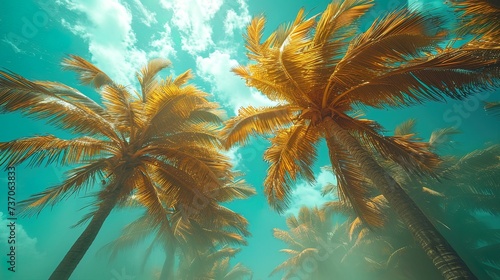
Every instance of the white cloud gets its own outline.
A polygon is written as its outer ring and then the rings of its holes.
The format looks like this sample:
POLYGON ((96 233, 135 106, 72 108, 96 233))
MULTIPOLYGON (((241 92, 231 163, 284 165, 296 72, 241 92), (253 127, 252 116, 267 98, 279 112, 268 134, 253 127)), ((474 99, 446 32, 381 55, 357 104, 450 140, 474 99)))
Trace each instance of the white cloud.
POLYGON ((235 146, 226 151, 222 151, 223 154, 229 158, 231 163, 235 169, 238 168, 239 165, 242 159, 242 156, 240 152, 239 151, 239 147, 235 146))
POLYGON ((153 24, 157 23, 156 17, 156 13, 150 11, 142 4, 140 0, 133 0, 133 3, 136 8, 141 15, 142 16, 141 19, 142 23, 149 27, 153 24))
POLYGON ((250 105, 255 106, 270 106, 276 104, 260 93, 246 86, 243 80, 230 71, 232 67, 238 66, 237 60, 231 58, 231 56, 228 51, 220 50, 216 50, 207 57, 198 56, 196 59, 196 67, 198 75, 203 79, 210 83, 212 88, 212 93, 224 103, 224 105, 231 107, 236 112, 241 107, 245 107, 250 105))
POLYGON ((152 57, 160 57, 169 59, 176 56, 176 52, 174 48, 173 40, 171 34, 171 28, 167 22, 164 26, 164 31, 158 33, 159 37, 154 34, 151 39, 150 46, 153 50, 148 54, 152 57))
POLYGON ((245 28, 250 21, 251 17, 249 12, 247 3, 243 0, 238 0, 239 8, 239 13, 233 9, 229 9, 226 13, 225 22, 224 20, 225 33, 232 36, 235 31, 240 31, 245 28))
POLYGON ((173 15, 172 22, 179 30, 181 34, 182 49, 192 54, 200 53, 207 50, 210 46, 214 45, 212 38, 213 31, 210 22, 221 7, 223 3, 223 0, 175 0, 169 1, 165 0, 161 0, 161 5, 166 9, 172 11, 173 15))
POLYGON ((12 221, 7 219, 7 215, 0 211, 0 226, 2 230, 0 230, 0 240, 3 240, 0 244, 0 252, 2 252, 3 263, 2 268, 4 271, 1 275, 7 275, 7 279, 33 279, 32 271, 39 271, 41 264, 42 260, 46 256, 37 250, 37 238, 30 237, 22 225, 18 223, 18 220, 12 221), (10 246, 14 246, 15 262, 15 272, 12 273, 6 269, 11 265, 7 263, 6 264, 7 258, 6 254, 11 253, 10 246), (15 239, 9 239, 11 233, 11 229, 9 226, 13 221, 15 224, 12 229, 15 234, 15 239), (8 240, 15 240, 15 243, 8 244, 8 240))
POLYGON ((296 186, 291 195, 291 201, 290 206, 284 214, 287 216, 292 214, 297 215, 299 211, 302 206, 310 207, 319 206, 328 201, 335 199, 335 197, 331 194, 324 196, 321 195, 321 191, 324 186, 330 183, 336 184, 336 179, 332 173, 332 172, 324 168, 322 168, 320 173, 316 177, 316 184, 309 184, 304 182, 297 185, 296 186))
POLYGON ((131 12, 117 0, 62 0, 58 2, 77 14, 84 16, 84 20, 80 18, 73 22, 62 19, 62 24, 72 32, 87 41, 89 45, 89 51, 92 56, 92 62, 118 82, 127 85, 133 83, 134 79, 134 72, 129 69, 136 69, 147 62, 146 54, 143 50, 139 50, 135 47, 136 37, 131 27, 132 17, 131 12))

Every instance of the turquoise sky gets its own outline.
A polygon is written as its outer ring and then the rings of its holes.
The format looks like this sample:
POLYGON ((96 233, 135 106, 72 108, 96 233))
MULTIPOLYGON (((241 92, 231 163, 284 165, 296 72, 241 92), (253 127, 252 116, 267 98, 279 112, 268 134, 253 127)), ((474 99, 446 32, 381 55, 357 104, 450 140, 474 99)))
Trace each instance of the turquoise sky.
MULTIPOLYGON (((63 0, 54 1, 42 0, 38 1, 1 1, 0 6, 0 67, 13 71, 31 79, 59 81, 75 87, 97 100, 98 96, 94 91, 78 86, 74 73, 62 72, 59 62, 68 54, 76 54, 93 62, 115 80, 126 85, 136 86, 134 72, 150 58, 163 57, 173 61, 173 66, 162 74, 178 74, 192 68, 196 76, 193 82, 214 96, 232 116, 240 106, 272 104, 258 92, 245 86, 244 82, 229 71, 234 65, 247 63, 242 35, 246 25, 253 15, 264 14, 268 20, 266 35, 282 22, 292 20, 300 7, 304 7, 312 15, 322 11, 330 1, 266 0, 63 0)), ((82 231, 83 227, 71 228, 88 210, 80 210, 90 199, 72 198, 44 211, 37 217, 18 220, 17 272, 13 274, 6 270, 5 253, 7 249, 5 223, 6 187, 0 187, 0 248, 1 262, 0 279, 46 279, 82 231)), ((246 180, 257 189, 258 194, 250 199, 233 203, 229 207, 241 213, 249 220, 252 237, 235 260, 243 263, 254 271, 254 279, 269 279, 268 274, 286 257, 278 251, 285 246, 272 237, 273 227, 285 228, 284 218, 271 211, 262 193, 262 183, 268 165, 261 158, 267 144, 263 139, 253 139, 250 145, 229 151, 237 169, 246 172, 246 180)), ((399 110, 375 110, 363 108, 368 118, 377 120, 387 128, 388 133, 398 124, 409 118, 418 118, 417 130, 421 132, 421 137, 427 139, 433 129, 454 126, 464 133, 456 137, 457 144, 455 152, 461 154, 480 147, 488 141, 500 141, 500 131, 493 129, 493 118, 485 114, 479 101, 499 99, 497 93, 484 93, 478 97, 462 101, 448 101, 444 103, 432 103, 399 110)), ((74 273, 72 279, 117 279, 121 276, 134 276, 141 279, 138 267, 141 258, 142 246, 129 251, 114 262, 108 262, 106 254, 96 253, 102 246, 118 236, 122 227, 140 212, 117 210, 111 214, 94 243, 74 273)), ((17 169, 17 199, 22 200, 63 180, 65 169, 57 166, 32 169, 20 165, 17 169)), ((1 114, 0 142, 25 136, 51 134, 66 138, 75 137, 46 125, 42 122, 24 118, 18 114, 1 114)), ((320 204, 327 199, 319 195, 320 185, 333 181, 333 176, 320 168, 328 164, 325 147, 320 147, 318 160, 314 169, 318 176, 318 183, 312 187, 298 181, 293 194, 294 202, 287 214, 295 213, 300 206, 320 204)), ((378 0, 372 11, 364 18, 365 26, 383 12, 408 3, 402 0, 378 0)), ((410 5, 416 9, 433 8, 432 12, 447 12, 441 1, 410 0, 410 5)), ((164 257, 159 250, 147 268, 160 268, 164 257)), ((6 172, 0 173, 0 184, 6 186, 6 172)))

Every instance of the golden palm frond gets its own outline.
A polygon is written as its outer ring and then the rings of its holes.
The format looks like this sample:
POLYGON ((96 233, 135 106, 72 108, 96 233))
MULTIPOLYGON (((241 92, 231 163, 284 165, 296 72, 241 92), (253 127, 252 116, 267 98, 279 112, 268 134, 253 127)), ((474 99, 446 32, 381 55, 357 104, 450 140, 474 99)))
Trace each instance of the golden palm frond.
POLYGON ((500 102, 486 102, 484 106, 484 108, 487 112, 492 114, 493 115, 500 116, 500 102))
POLYGON ((12 166, 17 165, 29 160, 28 166, 39 166, 45 163, 47 165, 54 163, 61 165, 68 165, 91 160, 98 156, 102 157, 111 155, 112 153, 116 152, 113 148, 112 143, 86 136, 69 140, 64 140, 50 135, 18 139, 8 142, 0 142, 0 165, 12 166))
POLYGON ((296 255, 291 258, 290 258, 279 265, 268 275, 270 276, 274 275, 278 272, 287 269, 292 269, 292 271, 298 267, 308 258, 313 258, 314 256, 315 255, 319 253, 317 248, 306 248, 296 255))
POLYGON ((394 133, 395 136, 402 136, 411 134, 413 135, 417 134, 415 132, 416 119, 408 119, 408 120, 402 123, 395 128, 394 133))
POLYGON ((493 89, 498 83, 498 76, 500 65, 499 56, 489 49, 453 49, 449 48, 434 56, 424 59, 418 58, 394 69, 384 74, 378 75, 354 86, 343 92, 336 102, 343 100, 350 103, 357 103, 379 108, 386 106, 397 107, 408 106, 426 101, 440 101, 446 98, 461 99, 471 94, 493 89))
POLYGON ((85 103, 73 102, 78 93, 71 95, 66 90, 62 91, 58 90, 58 87, 46 82, 39 83, 30 81, 16 74, 0 71, 0 112, 7 112, 20 111, 26 115, 38 119, 47 119, 49 123, 63 129, 69 129, 75 132, 87 134, 87 133, 104 135, 112 139, 116 139, 117 137, 114 131, 113 124, 104 119, 100 114, 94 111, 96 105, 92 103, 92 108, 86 107, 90 103, 86 98, 85 103))
POLYGON ((174 148, 169 148, 165 146, 150 151, 150 154, 160 157, 165 157, 170 163, 173 166, 180 171, 189 172, 196 169, 196 173, 189 175, 200 183, 197 184, 215 185, 219 186, 223 183, 220 180, 220 176, 221 172, 227 172, 227 168, 231 167, 231 165, 227 163, 219 166, 214 166, 210 164, 214 159, 210 159, 202 158, 191 150, 181 150, 174 148))
POLYGON ((177 147, 202 144, 202 146, 209 147, 222 148, 221 141, 218 131, 219 127, 211 122, 206 123, 194 124, 186 123, 182 130, 173 131, 173 132, 159 139, 152 139, 151 143, 150 143, 152 147, 158 146, 160 147, 167 144, 171 147, 177 147))
POLYGON ((161 58, 157 58, 149 61, 146 66, 141 69, 140 72, 136 73, 137 78, 141 86, 141 90, 143 99, 143 102, 145 102, 149 93, 153 91, 158 84, 156 80, 156 76, 161 70, 167 68, 172 64, 169 60, 161 58))
POLYGON ((227 121, 222 131, 222 136, 224 140, 224 145, 228 148, 236 144, 243 144, 247 143, 250 136, 257 134, 268 134, 277 129, 284 128, 290 126, 297 111, 292 107, 288 105, 282 105, 284 106, 267 107, 255 108, 251 106, 244 108, 240 108, 237 116, 227 121))
POLYGON ((102 247, 99 251, 99 253, 104 253, 106 252, 110 254, 110 260, 115 259, 118 254, 124 250, 137 245, 148 237, 152 232, 156 228, 157 224, 151 217, 147 215, 143 215, 123 228, 121 233, 119 237, 113 241, 108 243, 102 247))
MULTIPOLYGON (((223 277, 223 280, 236 280, 241 279, 244 277, 248 276, 252 277, 253 273, 251 270, 240 263, 236 263, 223 277)), ((228 261, 227 264, 229 264, 228 261)))
POLYGON ((429 147, 433 149, 436 149, 445 145, 449 145, 451 142, 450 137, 453 135, 458 134, 461 132, 459 130, 453 127, 449 127, 447 128, 439 129, 432 132, 428 142, 429 143, 429 147))
POLYGON ((444 34, 437 32, 440 25, 438 19, 412 12, 401 10, 389 14, 373 23, 369 29, 352 40, 342 59, 336 65, 335 69, 330 77, 326 86, 324 100, 323 104, 330 104, 341 98, 334 93, 338 93, 345 95, 344 91, 348 91, 374 79, 394 69, 394 63, 398 64, 413 57, 421 55, 422 51, 434 47, 443 38, 444 34))
POLYGON ((298 123, 288 129, 278 130, 275 137, 271 139, 271 147, 264 153, 264 158, 270 165, 264 183, 265 193, 271 206, 279 212, 284 211, 289 202, 289 195, 292 182, 302 177, 306 182, 310 183, 315 181, 314 174, 311 167, 316 158, 316 147, 319 137, 318 132, 314 129, 310 129, 307 125, 298 123))
POLYGON ((65 58, 62 63, 63 69, 68 70, 74 71, 78 74, 80 82, 84 85, 90 85, 95 88, 99 88, 105 85, 110 85, 114 82, 102 71, 94 65, 81 57, 74 55, 70 55, 69 58, 65 58))
POLYGON ((364 175, 359 165, 349 153, 340 146, 332 141, 327 139, 327 144, 332 165, 333 171, 337 179, 338 198, 344 203, 349 202, 355 212, 367 225, 379 227, 383 226, 384 220, 382 214, 376 205, 370 199, 371 188, 364 175))
POLYGON ((110 117, 109 113, 100 105, 96 102, 82 93, 76 89, 63 84, 57 82, 47 81, 38 81, 35 83, 45 88, 46 90, 51 92, 55 95, 69 102, 77 104, 81 104, 99 115, 103 118, 108 120, 110 117))
POLYGON ((108 167, 108 159, 100 159, 74 169, 69 172, 65 181, 60 185, 46 190, 40 193, 34 195, 30 198, 20 202, 19 205, 22 210, 22 214, 26 216, 30 216, 34 214, 38 214, 45 206, 49 205, 53 206, 62 199, 70 195, 80 192, 83 188, 87 188, 94 185, 98 182, 102 182, 103 175, 108 167))
POLYGON ((201 122, 207 119, 215 121, 219 121, 218 110, 212 110, 218 106, 213 103, 209 103, 206 99, 206 93, 200 91, 192 86, 188 86, 181 88, 175 85, 171 84, 169 85, 160 85, 155 90, 150 93, 144 106, 144 111, 145 121, 148 125, 142 135, 143 139, 148 139, 157 135, 163 135, 174 132, 181 131, 186 126, 186 122, 191 123, 201 122), (204 114, 200 113, 196 115, 195 111, 202 111, 205 110, 204 114))
POLYGON ((493 0, 451 0, 451 2, 462 21, 458 30, 459 35, 475 34, 481 37, 485 40, 490 41, 488 40, 496 41, 497 44, 500 43, 498 36, 500 33, 500 6, 497 1, 493 0))
POLYGON ((300 241, 294 239, 290 234, 290 232, 283 230, 275 228, 273 230, 273 236, 278 239, 283 241, 283 242, 287 243, 288 246, 295 249, 300 249, 305 247, 300 243, 299 244, 300 241))
POLYGON ((244 180, 238 180, 234 182, 213 190, 209 191, 209 196, 213 198, 219 202, 229 202, 235 199, 245 199, 256 194, 256 190, 252 187, 247 184, 244 180))
POLYGON ((133 105, 131 95, 125 87, 120 85, 107 85, 102 87, 101 91, 100 91, 102 99, 107 111, 111 114, 113 121, 119 130, 125 132, 126 134, 130 134, 132 130, 137 128, 140 123, 139 116, 139 108, 133 105))
POLYGON ((436 169, 441 162, 438 156, 429 150, 429 144, 425 142, 416 142, 412 134, 400 136, 385 136, 381 135, 381 127, 377 122, 365 119, 343 118, 339 120, 339 124, 349 131, 356 135, 360 142, 376 151, 386 159, 396 163, 402 167, 408 172, 421 175, 426 174, 435 176, 436 169))

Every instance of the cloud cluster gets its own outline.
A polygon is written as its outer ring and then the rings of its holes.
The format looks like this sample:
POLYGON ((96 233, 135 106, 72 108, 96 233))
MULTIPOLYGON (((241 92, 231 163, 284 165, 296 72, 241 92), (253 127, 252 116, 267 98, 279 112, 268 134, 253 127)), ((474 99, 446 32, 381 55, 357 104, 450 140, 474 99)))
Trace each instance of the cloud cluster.
POLYGON ((15 244, 8 244, 7 240, 10 234, 10 231, 8 226, 12 221, 7 219, 7 215, 0 211, 0 228, 1 226, 0 235, 0 251, 4 257, 2 259, 2 274, 7 277, 1 279, 34 279, 38 277, 32 273, 36 271, 40 272, 41 266, 36 264, 41 264, 45 255, 38 251, 37 246, 37 238, 30 237, 22 225, 16 219, 15 234, 15 244), (4 263, 6 258, 5 255, 10 252, 10 246, 15 246, 16 263, 15 266, 16 272, 13 273, 7 270, 8 264, 4 263))
POLYGON ((291 201, 290 206, 284 214, 285 216, 292 215, 297 215, 301 207, 305 206, 308 207, 320 206, 324 203, 332 200, 337 198, 333 194, 329 194, 325 196, 322 196, 321 191, 326 184, 336 184, 336 180, 332 172, 325 168, 322 168, 320 172, 316 177, 316 181, 315 184, 310 184, 303 182, 297 185, 296 186, 291 195, 291 201))
POLYGON ((231 71, 232 68, 238 65, 237 61, 231 57, 229 50, 217 50, 204 57, 198 56, 196 59, 196 64, 197 74, 211 85, 212 92, 225 106, 233 109, 236 114, 240 107, 249 105, 257 107, 262 106, 269 106, 275 104, 260 93, 246 86, 244 81, 233 73, 231 71))
POLYGON ((74 22, 69 21, 63 18, 61 23, 73 33, 79 36, 88 42, 89 46, 89 51, 92 56, 92 61, 102 70, 107 73, 117 82, 128 85, 132 83, 133 79, 133 72, 129 69, 136 69, 137 65, 145 64, 147 60, 145 52, 135 48, 136 38, 131 26, 132 20, 132 15, 129 9, 118 0, 61 0, 60 4, 64 5, 67 9, 81 16, 77 18, 74 22))

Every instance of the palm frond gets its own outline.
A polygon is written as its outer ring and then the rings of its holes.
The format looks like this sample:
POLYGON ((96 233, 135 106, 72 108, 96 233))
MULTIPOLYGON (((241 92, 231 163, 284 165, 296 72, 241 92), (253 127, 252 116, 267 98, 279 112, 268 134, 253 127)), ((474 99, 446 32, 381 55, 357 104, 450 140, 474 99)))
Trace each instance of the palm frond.
POLYGON ((291 184, 300 177, 310 183, 315 181, 314 174, 311 168, 316 158, 316 145, 319 139, 319 135, 315 129, 310 129, 306 124, 296 124, 290 128, 279 130, 274 138, 271 139, 271 146, 264 154, 264 158, 270 165, 266 178, 264 182, 265 191, 268 201, 273 208, 279 212, 283 212, 289 202, 291 184))
POLYGON ((69 165, 77 163, 89 161, 98 157, 108 156, 115 152, 111 143, 86 136, 69 140, 64 140, 51 135, 38 136, 27 138, 23 138, 7 142, 0 142, 0 165, 12 166, 21 164, 29 160, 28 166, 40 166, 45 162, 46 165, 55 163, 61 165, 69 165))
POLYGON ((61 89, 60 87, 48 82, 32 82, 16 74, 0 71, 0 112, 9 112, 20 111, 26 115, 38 119, 47 119, 49 123, 63 129, 70 129, 77 133, 92 134, 101 134, 113 139, 118 138, 114 132, 113 124, 104 119, 99 109, 93 104, 87 100, 84 102, 75 102, 84 99, 81 97, 77 97, 78 93, 70 94, 68 88, 61 89))
POLYGON ((428 142, 431 149, 437 149, 446 145, 450 145, 451 143, 451 139, 450 141, 451 136, 456 135, 454 134, 458 134, 461 132, 459 130, 453 127, 449 127, 447 128, 439 129, 432 132, 428 142))
POLYGON ((452 0, 450 1, 459 15, 461 20, 461 24, 457 31, 459 35, 475 34, 480 36, 485 40, 497 40, 498 44, 498 36, 500 33, 500 6, 495 0, 452 0))
POLYGON ((143 67, 136 75, 141 86, 141 90, 143 98, 143 102, 145 102, 148 96, 154 89, 158 84, 157 79, 156 81, 156 76, 161 70, 167 68, 172 64, 169 60, 160 58, 156 58, 149 61, 146 66, 143 67))
POLYGON ((386 72, 394 69, 392 63, 399 63, 413 57, 417 57, 425 50, 433 47, 442 39, 444 34, 439 32, 440 24, 438 18, 424 15, 406 10, 400 10, 389 14, 373 23, 369 29, 352 40, 342 59, 336 66, 334 71, 328 81, 327 90, 327 104, 334 103, 342 97, 331 95, 331 92, 340 92, 344 95, 343 91, 367 82, 371 82, 375 78, 386 72))
POLYGON ((256 194, 256 190, 252 187, 247 184, 244 180, 238 180, 236 181, 213 190, 209 192, 209 196, 213 198, 220 203, 223 202, 229 202, 235 199, 245 199, 256 194))
POLYGON ((145 238, 151 234, 156 226, 156 222, 147 215, 143 215, 123 228, 122 232, 118 238, 113 241, 108 243, 102 247, 99 251, 99 253, 108 253, 110 256, 110 260, 114 260, 118 254, 129 248, 137 245, 141 242, 145 240, 145 238))
POLYGON ((384 219, 379 209, 370 199, 370 190, 369 185, 359 165, 349 153, 331 139, 327 139, 327 144, 329 151, 330 160, 332 164, 333 171, 337 179, 338 195, 341 202, 349 202, 355 212, 367 225, 379 227, 383 225, 384 219))
POLYGON ((410 119, 406 121, 397 126, 394 131, 394 135, 397 136, 401 136, 408 135, 410 134, 415 135, 415 131, 414 131, 416 123, 416 119, 410 119))
POLYGON ((74 71, 78 74, 80 82, 84 85, 90 85, 96 88, 100 88, 105 85, 110 85, 114 82, 102 71, 94 65, 81 57, 74 55, 70 55, 69 58, 65 58, 62 62, 63 69, 68 70, 74 71))
POLYGON ((447 98, 462 99, 472 94, 493 89, 498 85, 498 74, 500 66, 498 55, 492 49, 469 49, 465 48, 459 49, 448 48, 429 58, 412 60, 386 73, 379 74, 347 89, 335 102, 345 102, 362 104, 378 108, 389 106, 394 107, 408 106, 426 101, 441 101, 447 98))
POLYGON ((106 106, 106 110, 109 112, 112 117, 115 124, 119 130, 129 134, 133 131, 138 128, 138 123, 140 123, 140 115, 138 106, 132 102, 132 98, 130 93, 124 86, 118 85, 114 85, 110 86, 106 85, 107 86, 103 86, 100 92, 103 100, 103 104, 106 106))
POLYGON ((380 132, 382 128, 379 124, 374 121, 364 119, 344 118, 339 120, 339 124, 356 135, 365 146, 377 151, 381 155, 385 158, 390 160, 396 163, 402 167, 408 172, 419 175, 426 174, 436 176, 436 168, 440 165, 441 161, 437 155, 429 151, 429 144, 424 142, 415 141, 412 134, 401 136, 383 136, 380 132))
POLYGON ((227 121, 222 132, 225 147, 228 148, 236 144, 243 144, 247 143, 251 135, 260 134, 268 134, 279 128, 284 128, 290 125, 293 120, 295 111, 293 107, 286 105, 281 106, 255 108, 251 106, 244 108, 240 108, 237 116, 227 121))
POLYGON ((486 102, 484 106, 484 109, 489 113, 496 116, 500 116, 500 102, 486 102))
POLYGON ((232 267, 230 271, 227 272, 224 276, 223 280, 238 280, 244 278, 242 277, 250 276, 250 278, 253 274, 252 270, 251 270, 240 263, 237 263, 232 267))
POLYGON ((105 119, 109 119, 110 115, 102 106, 76 89, 63 84, 57 82, 47 81, 37 81, 36 83, 56 95, 69 102, 83 105, 101 116, 105 119))
POLYGON ((59 201, 70 195, 77 193, 88 187, 96 185, 96 182, 101 182, 108 166, 108 159, 99 159, 70 171, 65 180, 61 185, 48 189, 38 194, 33 195, 31 198, 21 201, 19 205, 22 210, 22 215, 29 216, 39 213, 45 206, 49 205, 53 206, 59 201))

